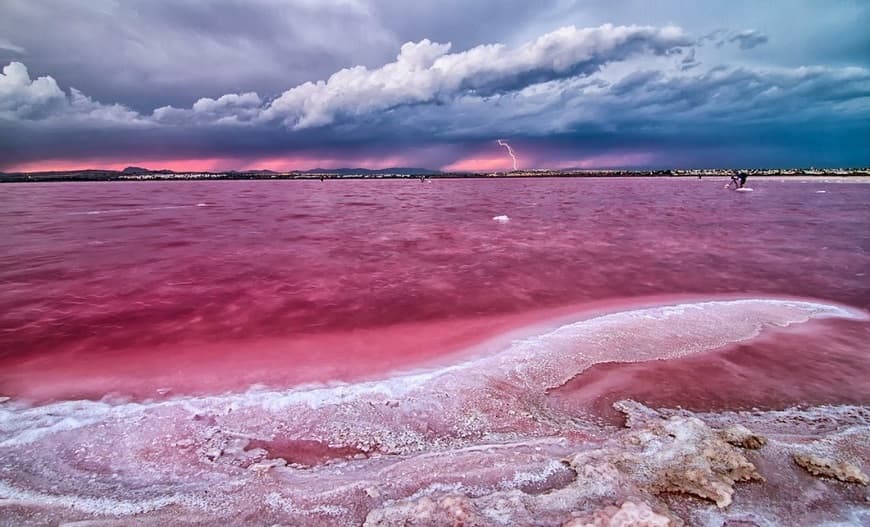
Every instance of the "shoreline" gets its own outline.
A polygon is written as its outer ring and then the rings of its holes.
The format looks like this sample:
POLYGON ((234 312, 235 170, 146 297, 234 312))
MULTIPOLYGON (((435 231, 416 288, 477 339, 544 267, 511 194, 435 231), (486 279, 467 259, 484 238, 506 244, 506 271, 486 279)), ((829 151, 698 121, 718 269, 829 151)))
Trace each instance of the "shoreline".
POLYGON ((36 510, 53 523, 101 521, 162 525, 189 518, 191 524, 268 524, 381 526, 434 524, 582 526, 597 518, 638 513, 660 525, 730 524, 748 517, 769 525, 862 523, 867 476, 868 407, 847 402, 750 409, 687 409, 679 404, 652 404, 633 398, 620 398, 610 406, 620 415, 619 423, 601 422, 593 415, 550 398, 550 387, 597 356, 571 353, 574 341, 597 342, 600 349, 636 350, 599 364, 681 360, 719 349, 719 337, 706 338, 704 346, 662 356, 654 351, 669 348, 654 330, 675 323, 704 324, 709 315, 722 321, 726 340, 758 339, 757 324, 774 340, 785 327, 840 314, 836 305, 757 298, 744 307, 728 302, 666 306, 653 311, 620 311, 512 343, 508 350, 439 371, 379 382, 140 400, 65 401, 33 406, 10 400, 0 404, 0 460, 10 467, 0 486, 7 503, 0 516, 13 523, 36 510), (652 351, 594 335, 620 335, 619 327, 631 326, 643 333, 637 343, 653 342, 652 351), (826 506, 796 512, 789 506, 805 497, 809 488, 826 506), (33 475, 27 467, 47 467, 33 475), (549 345, 534 345, 543 337, 549 345))

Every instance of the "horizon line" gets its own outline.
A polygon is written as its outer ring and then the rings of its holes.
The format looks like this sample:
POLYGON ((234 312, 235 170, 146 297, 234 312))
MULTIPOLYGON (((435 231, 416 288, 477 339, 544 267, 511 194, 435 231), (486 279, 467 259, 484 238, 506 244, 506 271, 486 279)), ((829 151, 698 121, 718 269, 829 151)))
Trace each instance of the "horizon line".
POLYGON ((122 174, 129 169, 138 169, 126 173, 130 175, 149 173, 200 174, 257 173, 272 173, 278 175, 287 175, 304 173, 315 174, 328 174, 355 170, 371 172, 381 172, 397 174, 404 174, 403 170, 414 170, 416 175, 429 174, 503 174, 537 172, 655 172, 675 171, 708 172, 743 170, 751 171, 756 170, 781 171, 799 170, 854 171, 869 171, 870 166, 745 166, 721 167, 681 167, 677 166, 665 167, 544 167, 498 170, 446 170, 409 166, 391 166, 380 168, 373 168, 362 166, 344 166, 333 168, 322 168, 278 170, 253 168, 243 169, 183 169, 163 168, 155 169, 134 165, 129 165, 122 169, 87 166, 82 167, 42 170, 0 170, 0 174, 13 175, 27 175, 61 173, 94 172, 110 172, 122 174))

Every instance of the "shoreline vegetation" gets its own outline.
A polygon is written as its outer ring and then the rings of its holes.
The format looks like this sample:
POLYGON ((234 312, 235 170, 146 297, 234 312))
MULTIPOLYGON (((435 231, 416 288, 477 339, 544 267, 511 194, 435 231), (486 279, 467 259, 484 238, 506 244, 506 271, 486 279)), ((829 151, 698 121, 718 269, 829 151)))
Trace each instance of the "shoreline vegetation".
POLYGON ((684 169, 648 170, 596 170, 580 169, 550 170, 542 169, 501 172, 443 172, 414 168, 393 168, 377 170, 365 169, 345 169, 277 172, 266 170, 211 172, 207 171, 179 172, 168 170, 152 170, 129 167, 121 171, 93 169, 78 170, 10 173, 0 173, 0 183, 86 181, 143 181, 200 180, 302 180, 367 179, 437 179, 583 177, 661 177, 701 179, 705 177, 728 177, 740 173, 745 173, 752 177, 783 180, 822 179, 855 182, 870 182, 870 168, 823 169, 684 169))

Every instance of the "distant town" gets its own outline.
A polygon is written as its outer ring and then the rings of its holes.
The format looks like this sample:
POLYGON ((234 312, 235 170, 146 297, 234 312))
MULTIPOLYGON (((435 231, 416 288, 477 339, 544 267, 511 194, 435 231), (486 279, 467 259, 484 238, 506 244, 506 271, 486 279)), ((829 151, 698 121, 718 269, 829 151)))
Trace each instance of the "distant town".
POLYGON ((677 169, 655 170, 541 169, 500 172, 442 172, 419 168, 390 168, 377 170, 358 168, 280 172, 264 170, 211 172, 178 172, 164 169, 157 170, 135 167, 129 167, 119 171, 94 169, 81 170, 8 173, 0 172, 0 183, 34 182, 86 181, 213 180, 270 180, 380 179, 481 178, 582 177, 727 177, 740 173, 744 173, 754 177, 783 176, 814 176, 865 177, 870 176, 870 168, 776 168, 754 169, 677 169))

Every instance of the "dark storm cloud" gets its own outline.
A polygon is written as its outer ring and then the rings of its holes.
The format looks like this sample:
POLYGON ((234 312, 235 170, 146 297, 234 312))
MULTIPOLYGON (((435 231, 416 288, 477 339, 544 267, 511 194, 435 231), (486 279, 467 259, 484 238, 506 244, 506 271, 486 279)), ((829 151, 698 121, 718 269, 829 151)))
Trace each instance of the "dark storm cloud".
POLYGON ((767 164, 791 159, 855 165, 870 163, 868 148, 870 40, 860 24, 870 21, 867 4, 845 1, 823 6, 809 2, 789 2, 790 24, 782 24, 782 6, 738 0, 723 4, 613 0, 606 2, 433 1, 347 0, 227 0, 215 1, 5 0, 0 11, 0 161, 0 168, 47 159, 139 159, 307 157, 369 159, 402 153, 415 164, 439 167, 492 148, 494 137, 513 138, 536 163, 561 163, 602 153, 630 164, 767 164))
MULTIPOLYGON (((485 148, 497 136, 506 135, 545 154, 536 158, 542 163, 615 150, 655 152, 658 160, 649 163, 659 167, 675 160, 696 165, 788 164, 785 152, 805 147, 796 158, 811 161, 814 149, 835 143, 840 150, 823 154, 831 162, 850 164, 851 155, 867 156, 868 125, 849 106, 870 96, 870 73, 860 69, 788 69, 758 70, 718 68, 695 75, 670 77, 658 71, 638 71, 611 83, 597 79, 555 81, 532 87, 533 93, 514 92, 490 97, 462 97, 449 103, 399 106, 388 112, 376 111, 323 126, 294 131, 272 124, 198 125, 192 118, 170 126, 135 120, 136 133, 118 133, 109 127, 79 117, 80 127, 54 126, 46 121, 32 120, 16 123, 17 133, 0 147, 0 152, 12 162, 23 162, 48 150, 58 158, 99 156, 111 152, 135 152, 137 159, 222 156, 255 158, 295 154, 324 157, 388 156, 395 151, 412 152, 419 163, 437 166, 485 148), (763 145, 771 156, 764 163, 763 145), (439 147, 429 151, 420 148, 426 145, 439 147)), ((225 104, 210 100, 193 106, 226 108, 225 104)))
POLYGON ((564 27, 515 48, 497 44, 479 46, 450 54, 451 45, 425 41, 405 43, 394 61, 374 69, 357 66, 336 72, 327 81, 309 82, 293 87, 265 105, 255 92, 225 94, 216 98, 202 97, 187 109, 166 106, 155 109, 150 116, 138 115, 122 105, 100 105, 72 87, 68 98, 53 77, 47 76, 32 79, 26 66, 18 61, 4 67, 0 88, 6 95, 0 109, 8 118, 57 120, 104 117, 108 120, 124 119, 153 124, 216 124, 263 123, 280 120, 295 130, 331 124, 342 116, 360 116, 400 106, 436 102, 445 103, 463 95, 482 97, 519 90, 532 85, 556 79, 580 77, 595 73, 608 64, 639 55, 664 55, 692 44, 692 40, 679 28, 630 27, 605 25, 597 28, 564 27))
POLYGON ((24 60, 36 75, 50 74, 64 86, 75 86, 98 100, 115 101, 143 112, 164 105, 187 106, 200 97, 252 91, 271 95, 306 81, 322 80, 341 68, 359 65, 374 67, 392 59, 401 43, 429 38, 441 42, 452 42, 460 49, 503 39, 520 20, 527 21, 557 1, 549 0, 534 3, 515 0, 412 2, 389 0, 195 0, 164 1, 144 0, 4 0, 0 6, 0 59, 5 64, 12 60, 24 60))
POLYGON ((50 74, 63 86, 74 86, 100 100, 116 101, 143 112, 167 104, 189 105, 201 96, 219 97, 225 93, 255 91, 272 94, 307 80, 323 78, 339 68, 359 64, 378 64, 389 58, 400 43, 373 17, 370 7, 356 1, 203 0, 158 1, 146 0, 4 0, 0 6, 0 36, 28 51, 25 56, 0 55, 7 60, 24 60, 35 74, 50 74))

